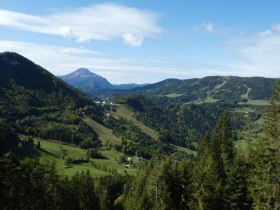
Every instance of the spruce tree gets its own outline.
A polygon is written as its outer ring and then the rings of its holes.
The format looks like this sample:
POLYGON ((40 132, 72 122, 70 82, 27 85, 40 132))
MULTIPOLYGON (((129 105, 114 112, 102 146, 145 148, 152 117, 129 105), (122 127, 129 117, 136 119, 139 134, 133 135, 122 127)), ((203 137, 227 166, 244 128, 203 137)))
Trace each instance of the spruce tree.
POLYGON ((253 205, 254 209, 263 210, 276 209, 280 209, 280 82, 279 80, 273 92, 273 96, 270 108, 269 108, 265 124, 265 134, 264 138, 260 139, 257 144, 255 152, 253 155, 253 167, 251 171, 249 180, 250 184, 249 189, 251 195, 253 199, 253 205))
POLYGON ((233 139, 231 123, 230 117, 228 113, 224 113, 220 118, 215 129, 213 133, 213 152, 217 163, 219 168, 220 175, 222 176, 223 180, 224 182, 226 178, 226 177, 230 170, 230 168, 233 162, 234 156, 234 150, 233 139))
POLYGON ((251 205, 252 201, 248 191, 248 174, 249 176, 248 170, 250 167, 246 160, 243 156, 239 155, 236 155, 232 166, 227 176, 226 183, 224 191, 225 201, 225 205, 227 209, 236 210, 247 210, 251 209, 251 205))
POLYGON ((222 210, 227 208, 225 197, 225 189, 227 177, 230 171, 233 161, 235 153, 232 138, 232 134, 231 123, 229 114, 225 113, 220 118, 212 134, 206 133, 202 141, 201 141, 197 156, 197 161, 196 166, 193 172, 193 191, 192 208, 197 209, 213 209, 222 210))
POLYGON ((222 179, 219 173, 218 169, 218 165, 216 161, 215 161, 213 148, 215 148, 210 133, 207 132, 204 137, 200 144, 197 156, 197 161, 193 170, 192 175, 192 198, 190 203, 191 209, 197 209, 201 210, 208 209, 218 209, 216 210, 222 209, 222 203, 221 199, 222 191, 222 179))

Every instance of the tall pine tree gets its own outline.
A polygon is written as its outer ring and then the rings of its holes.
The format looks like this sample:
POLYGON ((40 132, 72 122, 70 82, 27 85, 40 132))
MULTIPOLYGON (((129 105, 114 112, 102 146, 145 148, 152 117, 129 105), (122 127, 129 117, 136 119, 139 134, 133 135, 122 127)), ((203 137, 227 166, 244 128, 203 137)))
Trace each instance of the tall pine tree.
POLYGON ((259 140, 256 146, 255 154, 254 152, 253 157, 253 167, 251 171, 249 180, 250 182, 249 190, 250 188, 250 193, 253 199, 253 205, 254 209, 261 210, 280 209, 280 81, 278 81, 273 93, 272 102, 267 114, 265 132, 265 137, 259 140))
POLYGON ((197 162, 193 172, 193 191, 192 208, 197 209, 215 209, 219 210, 227 209, 226 201, 225 196, 225 188, 226 182, 234 157, 234 148, 232 138, 232 134, 231 123, 229 114, 225 113, 220 118, 212 134, 206 133, 202 141, 201 142, 197 157, 197 162))

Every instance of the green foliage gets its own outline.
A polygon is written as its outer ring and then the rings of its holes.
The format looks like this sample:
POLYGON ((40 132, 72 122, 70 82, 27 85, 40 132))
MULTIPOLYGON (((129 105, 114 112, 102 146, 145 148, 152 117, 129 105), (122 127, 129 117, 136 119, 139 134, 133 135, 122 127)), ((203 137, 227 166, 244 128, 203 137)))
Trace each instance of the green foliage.
POLYGON ((111 176, 105 176, 98 179, 96 188, 100 199, 100 209, 105 210, 122 210, 123 208, 124 200, 129 191, 130 187, 130 183, 133 177, 127 176, 116 175, 118 174, 111 176))
POLYGON ((131 177, 127 176, 115 175, 107 176, 99 178, 93 178, 89 172, 85 172, 77 173, 70 179, 58 173, 55 162, 48 162, 50 161, 40 162, 34 158, 33 160, 27 159, 21 162, 20 162, 10 153, 0 159, 0 203, 1 209, 34 209, 43 210, 56 209, 79 210, 77 209, 97 210, 122 209, 122 202, 115 206, 114 203, 121 195, 126 196, 129 190, 129 185, 131 177))
POLYGON ((13 129, 6 123, 0 119, 0 155, 3 153, 7 153, 5 152, 16 150, 17 146, 18 146, 19 140, 16 133, 14 129, 13 129))
POLYGON ((100 150, 94 148, 90 148, 89 150, 88 148, 87 155, 90 159, 91 158, 97 159, 102 158, 102 155, 100 150))
POLYGON ((249 188, 253 201, 253 205, 255 209, 262 209, 266 210, 271 209, 275 209, 279 208, 280 204, 280 192, 279 188, 280 184, 280 180, 279 176, 280 172, 280 131, 279 127, 280 111, 280 82, 278 82, 274 90, 272 104, 269 109, 267 116, 265 134, 264 138, 260 139, 252 156, 252 167, 249 180, 249 188))
POLYGON ((169 145, 162 143, 156 141, 149 136, 144 133, 136 126, 132 122, 127 120, 123 118, 118 119, 114 118, 111 118, 104 121, 105 125, 113 130, 113 134, 117 136, 118 138, 122 140, 120 145, 116 145, 115 148, 120 151, 128 155, 135 155, 136 151, 138 151, 138 155, 143 157, 150 160, 152 156, 162 153, 166 154, 170 154, 175 150, 169 145))
POLYGON ((197 156, 197 160, 196 164, 192 173, 192 193, 193 191, 191 202, 191 207, 194 209, 222 209, 223 207, 222 187, 223 181, 221 176, 220 176, 218 164, 215 160, 214 142, 210 134, 206 133, 203 139, 200 144, 199 150, 197 156))
POLYGON ((41 149, 41 142, 39 141, 37 141, 36 149, 37 147, 37 149, 41 149))
POLYGON ((154 159, 134 180, 127 198, 125 205, 125 209, 169 209, 189 209, 188 204, 190 196, 190 172, 192 165, 189 160, 185 160, 179 163, 175 160, 169 159, 164 160, 154 159))
POLYGON ((194 195, 193 193, 192 207, 195 209, 228 209, 226 199, 225 187, 227 183, 227 181, 232 165, 234 158, 234 150, 232 138, 232 132, 230 118, 228 114, 223 114, 220 118, 212 134, 206 133, 200 145, 199 150, 197 156, 197 163, 193 171, 193 182, 192 180, 193 189, 194 195))
POLYGON ((224 189, 225 195, 225 201, 228 208, 238 210, 248 210, 252 208, 252 199, 251 199, 248 187, 249 185, 248 181, 250 164, 248 162, 247 163, 245 158, 237 155, 227 175, 225 190, 224 189))
POLYGON ((67 158, 65 160, 65 166, 69 165, 72 161, 73 159, 71 157, 67 156, 67 158))

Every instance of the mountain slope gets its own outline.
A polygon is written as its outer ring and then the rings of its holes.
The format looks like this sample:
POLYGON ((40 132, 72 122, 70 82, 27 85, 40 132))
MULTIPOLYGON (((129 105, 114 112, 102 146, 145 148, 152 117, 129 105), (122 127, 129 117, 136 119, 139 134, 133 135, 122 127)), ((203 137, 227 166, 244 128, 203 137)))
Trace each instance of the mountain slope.
POLYGON ((160 99, 161 102, 187 103, 190 102, 210 102, 228 100, 232 101, 236 100, 238 102, 249 100, 267 100, 271 95, 272 89, 276 82, 276 79, 259 77, 235 77, 231 76, 227 77, 219 76, 211 76, 198 79, 188 79, 184 80, 174 79, 169 79, 153 84, 128 90, 100 90, 93 93, 100 97, 107 97, 128 94, 140 94, 149 97, 160 99))
POLYGON ((20 55, 15 53, 0 53, 0 77, 1 97, 5 98, 9 98, 12 100, 8 102, 18 103, 22 100, 22 105, 26 103, 30 106, 35 106, 31 103, 36 103, 36 107, 40 107, 41 108, 48 105, 63 106, 69 105, 70 101, 74 105, 85 105, 90 102, 88 98, 83 94, 60 80, 46 70, 20 55), (20 97, 21 92, 29 91, 28 96, 30 98, 24 98, 20 97), (14 90, 16 92, 10 92, 10 90, 14 90))
POLYGON ((90 101, 84 94, 68 85, 50 73, 46 70, 20 55, 15 53, 6 52, 0 54, 0 118, 4 119, 11 127, 15 128, 16 132, 23 135, 36 136, 47 139, 53 139, 67 142, 75 144, 80 144, 80 146, 85 147, 92 145, 96 146, 100 144, 96 133, 89 127, 82 123, 82 114, 89 114, 98 120, 102 114, 98 110, 95 104, 90 101))

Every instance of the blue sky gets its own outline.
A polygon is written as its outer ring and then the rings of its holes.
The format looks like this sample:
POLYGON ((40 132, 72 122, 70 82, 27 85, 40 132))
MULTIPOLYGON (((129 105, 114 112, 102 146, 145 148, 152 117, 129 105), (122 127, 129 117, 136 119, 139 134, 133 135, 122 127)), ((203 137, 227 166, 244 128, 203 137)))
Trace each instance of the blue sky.
POLYGON ((265 1, 261 0, 248 1, 242 0, 171 0, 119 0, 105 1, 97 0, 93 1, 87 0, 76 1, 64 0, 50 0, 46 1, 34 0, 2 0, 0 4, 0 52, 7 51, 15 51, 27 57, 57 75, 63 75, 71 72, 80 67, 84 67, 107 78, 111 83, 150 83, 169 78, 178 78, 183 79, 216 75, 260 76, 271 77, 280 77, 280 2, 276 0, 265 1))

